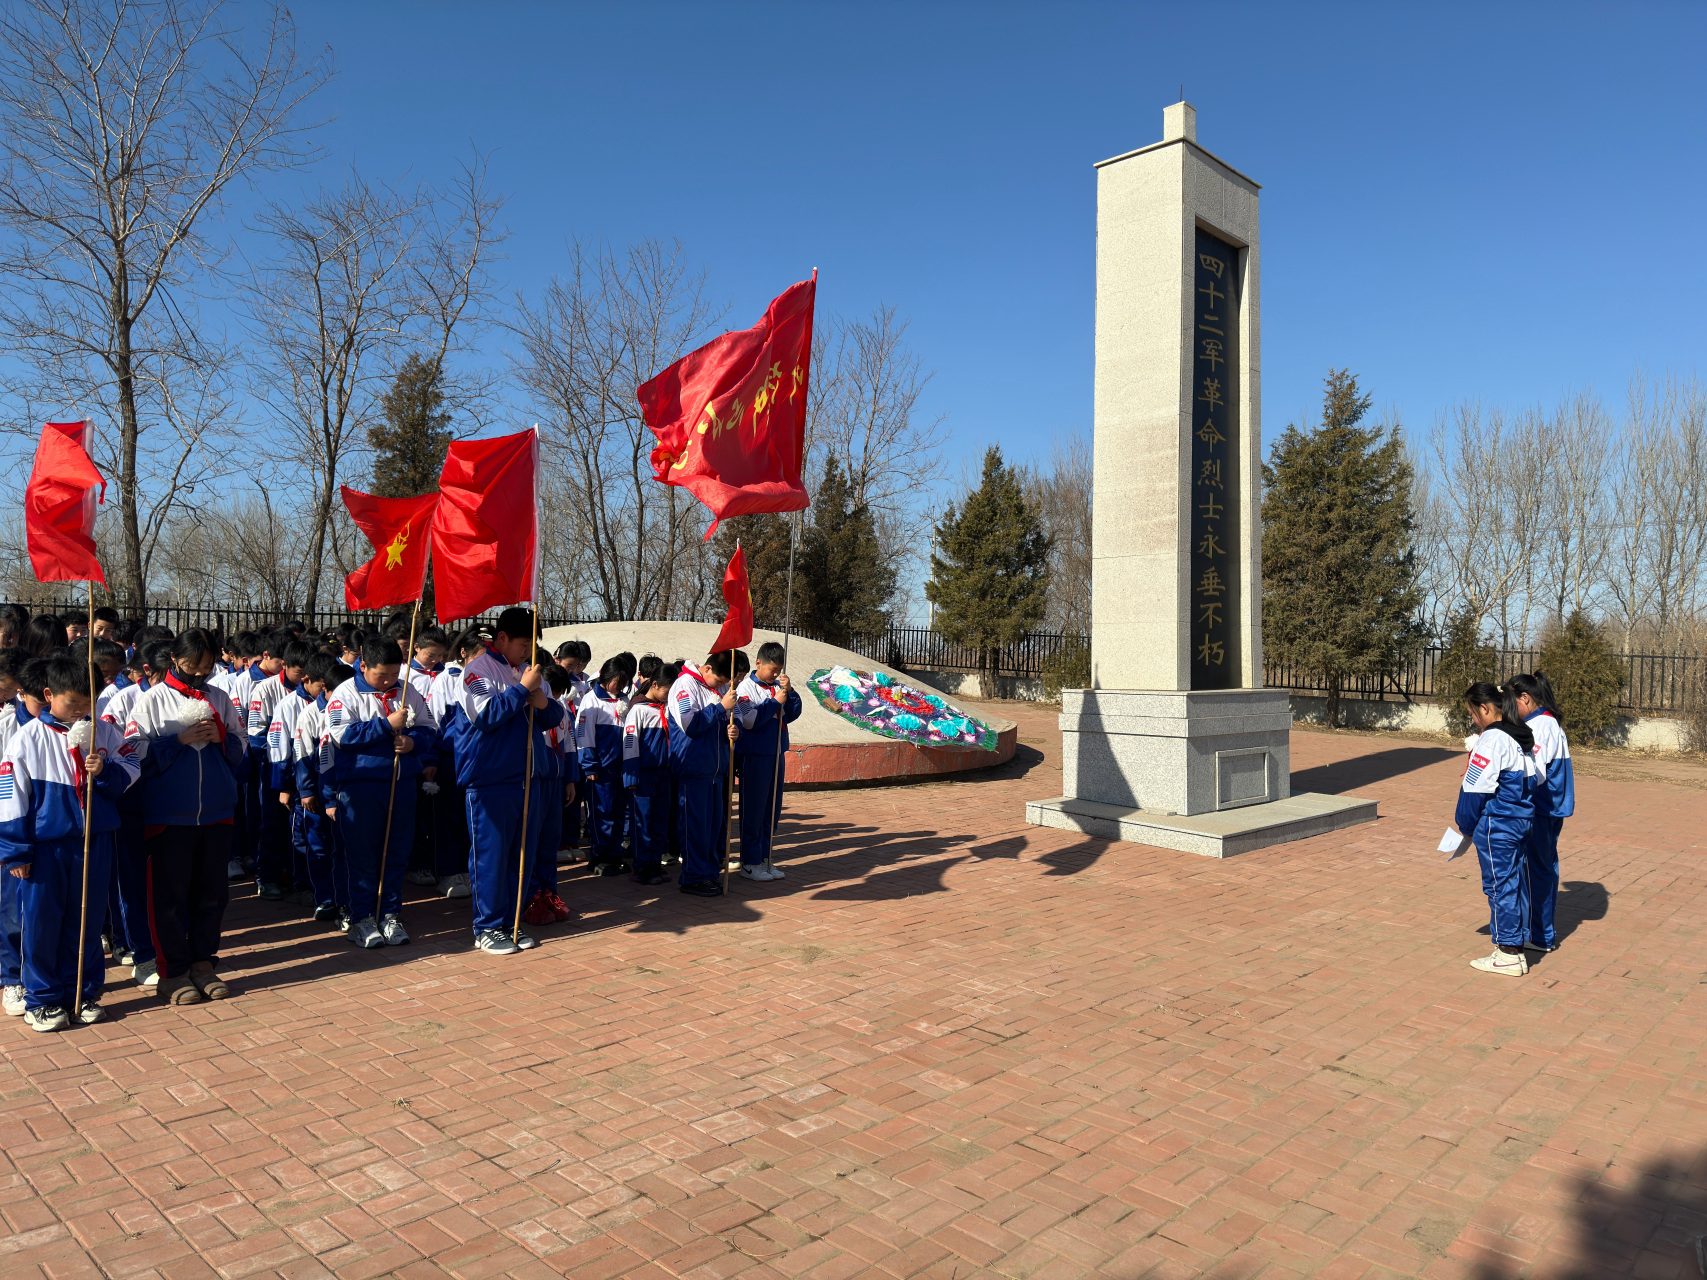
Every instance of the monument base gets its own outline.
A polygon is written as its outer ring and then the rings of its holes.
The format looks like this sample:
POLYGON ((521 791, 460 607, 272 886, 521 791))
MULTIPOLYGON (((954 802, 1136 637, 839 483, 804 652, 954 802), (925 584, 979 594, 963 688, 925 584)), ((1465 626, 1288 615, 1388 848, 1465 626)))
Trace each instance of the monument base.
POLYGON ((1378 816, 1376 802, 1355 797, 1303 793, 1270 803, 1196 816, 1165 816, 1137 809, 1066 797, 1026 803, 1027 823, 1212 857, 1227 857, 1372 821, 1378 816))
POLYGON ((1063 691, 1062 729, 1064 797, 1027 804, 1027 822, 1222 858, 1376 819, 1376 803, 1353 797, 1290 794, 1290 701, 1286 690, 1157 691, 1096 689, 1063 691))

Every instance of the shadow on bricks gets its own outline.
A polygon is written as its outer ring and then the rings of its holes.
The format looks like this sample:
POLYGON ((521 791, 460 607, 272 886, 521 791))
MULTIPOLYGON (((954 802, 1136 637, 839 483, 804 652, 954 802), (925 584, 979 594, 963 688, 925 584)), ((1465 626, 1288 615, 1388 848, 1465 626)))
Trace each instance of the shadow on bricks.
POLYGON ((1420 770, 1439 763, 1460 758, 1464 753, 1440 747, 1406 746, 1332 762, 1291 773, 1291 789, 1293 793, 1312 792, 1335 794, 1352 791, 1420 770))

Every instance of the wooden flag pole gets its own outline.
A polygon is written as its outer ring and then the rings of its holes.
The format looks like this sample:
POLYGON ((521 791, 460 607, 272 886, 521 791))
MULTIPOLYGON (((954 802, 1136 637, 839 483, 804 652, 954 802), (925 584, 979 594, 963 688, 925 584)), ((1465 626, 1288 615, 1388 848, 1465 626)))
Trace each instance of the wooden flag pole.
MULTIPOLYGON (((401 757, 394 752, 393 763, 384 835, 382 842, 377 893, 375 907, 375 922, 377 926, 384 892, 384 877, 389 846, 389 835, 392 825, 396 789, 399 778, 401 757)), ((413 649, 420 604, 419 596, 413 605, 408 644, 403 656, 403 665, 399 681, 400 693, 400 707, 405 713, 405 733, 407 728, 408 691, 413 649)))
MULTIPOLYGON (((518 881, 515 920, 512 935, 512 943, 519 942, 519 930, 524 906, 523 895, 525 886, 528 814, 534 766, 534 722, 535 712, 530 693, 528 709, 527 753, 521 819, 520 845, 518 859, 518 881)), ((538 645, 538 618, 537 600, 532 602, 532 636, 527 661, 529 668, 536 664, 538 645)))
MULTIPOLYGON (((780 821, 781 800, 780 785, 783 778, 783 739, 786 721, 786 696, 780 701, 778 711, 777 758, 774 772, 771 811, 769 815, 770 838, 767 843, 765 866, 770 869, 776 834, 780 821)), ((791 538, 786 593, 783 673, 787 674, 789 649, 791 638, 792 602, 792 586, 797 538, 795 527, 798 517, 798 512, 790 522, 791 538)))
MULTIPOLYGON (((82 989, 85 960, 85 943, 88 913, 89 864, 91 844, 93 779, 88 773, 85 765, 83 832, 83 857, 73 1018, 80 1018, 82 1003, 82 989)), ((97 694, 93 644, 94 608, 93 583, 91 578, 88 583, 88 629, 85 639, 85 648, 89 669, 89 715, 91 727, 87 758, 92 759, 96 748, 96 731, 98 724, 95 714, 97 694)))

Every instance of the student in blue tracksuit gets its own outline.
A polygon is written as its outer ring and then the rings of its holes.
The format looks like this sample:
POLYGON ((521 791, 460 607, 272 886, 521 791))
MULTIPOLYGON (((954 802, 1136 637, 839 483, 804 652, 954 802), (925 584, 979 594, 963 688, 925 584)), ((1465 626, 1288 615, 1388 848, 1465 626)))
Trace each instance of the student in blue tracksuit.
POLYGON ((296 694, 280 701, 275 716, 278 745, 275 749, 274 784, 282 796, 290 796, 294 880, 310 893, 313 920, 330 922, 339 916, 331 859, 331 821, 326 815, 319 766, 322 740, 326 732, 325 711, 335 676, 343 665, 330 653, 315 652, 306 660, 296 694))
POLYGON ((1464 705, 1479 734, 1470 750, 1454 819, 1460 834, 1470 834, 1477 851, 1485 894, 1489 899, 1494 952, 1472 961, 1473 967, 1483 971, 1521 977, 1528 969, 1523 947, 1530 937, 1530 889, 1526 850, 1534 817, 1534 795, 1541 783, 1531 730, 1522 722, 1514 694, 1487 682, 1473 683, 1464 694, 1464 705))
POLYGON ((230 988, 216 974, 223 915, 230 894, 226 866, 231 856, 234 814, 239 799, 239 771, 245 766, 247 746, 242 715, 227 695, 208 680, 217 650, 210 633, 192 628, 172 641, 171 666, 164 680, 133 703, 126 735, 136 742, 141 764, 151 932, 155 940, 159 996, 166 1003, 183 1004, 228 997, 230 988))
MULTIPOLYGON (((11 690, 11 696, 0 699, 0 757, 11 739, 21 728, 39 715, 46 705, 39 700, 40 689, 45 681, 41 659, 31 659, 24 649, 13 647, 0 651, 0 695, 11 690)), ((6 1016, 22 1016, 26 1009, 21 966, 21 924, 19 912, 20 884, 14 877, 0 873, 0 1005, 6 1016)))
POLYGON ((595 875, 616 875, 625 868, 621 843, 626 815, 626 793, 622 784, 623 721, 629 707, 621 695, 630 675, 620 656, 607 659, 600 668, 599 679, 579 701, 575 731, 580 772, 588 799, 589 865, 595 875))
MULTIPOLYGON (((152 990, 158 983, 155 949, 148 921, 145 786, 132 786, 117 801, 120 823, 114 838, 113 871, 109 910, 114 922, 112 934, 117 944, 121 939, 130 959, 124 960, 115 946, 114 960, 131 965, 133 979, 143 988, 152 990)), ((171 642, 151 639, 142 645, 135 660, 139 670, 139 680, 110 699, 103 694, 100 714, 128 737, 133 707, 148 690, 163 682, 171 667, 171 642)))
POLYGON ((495 954, 510 954, 538 945, 535 939, 517 925, 517 886, 531 881, 527 862, 536 846, 543 815, 530 798, 525 832, 522 828, 522 787, 535 785, 527 770, 530 708, 535 736, 563 725, 563 710, 545 687, 543 669, 536 665, 517 670, 532 654, 533 613, 514 606, 500 614, 491 643, 463 671, 460 710, 466 722, 457 749, 458 783, 465 788, 470 837, 475 946, 495 954))
POLYGON ((1525 944, 1526 950, 1544 952, 1558 949, 1555 920, 1559 878, 1558 840, 1564 819, 1574 814, 1574 782, 1569 746, 1550 683, 1540 671, 1513 677, 1509 686, 1516 696, 1517 709, 1535 737, 1535 757, 1545 776, 1535 792, 1536 812, 1527 849, 1531 896, 1530 934, 1525 944))
MULTIPOLYGON (((326 853, 335 911, 327 914, 337 930, 347 934, 352 921, 349 912, 351 898, 348 853, 338 810, 337 753, 325 716, 325 706, 332 691, 354 678, 356 671, 339 660, 327 677, 328 692, 317 701, 319 724, 318 753, 314 761, 314 771, 317 776, 327 845, 326 853)), ((323 914, 316 910, 316 919, 323 914)))
POLYGON ((349 940, 359 948, 406 945, 410 939, 400 917, 403 879, 413 841, 415 780, 431 769, 438 736, 426 700, 402 677, 403 653, 397 641, 382 637, 364 642, 362 670, 331 693, 326 708, 326 727, 336 750, 337 813, 344 837, 349 871, 349 940))
POLYGON ((437 825, 434 835, 435 854, 440 878, 436 887, 441 896, 451 899, 468 899, 473 894, 470 873, 470 838, 465 789, 458 781, 458 756, 468 721, 462 712, 463 678, 466 664, 485 651, 486 644, 492 637, 484 627, 472 626, 457 636, 450 645, 451 658, 433 682, 429 706, 440 729, 439 760, 435 781, 440 790, 435 811, 437 825))
POLYGON ((782 781, 778 758, 788 752, 788 726, 802 714, 803 702, 782 667, 785 649, 775 641, 760 645, 753 671, 738 684, 736 716, 740 729, 734 756, 740 792, 741 876, 762 881, 784 879, 784 872, 771 863, 771 841, 782 807, 782 781))
MULTIPOLYGON (((567 922, 573 914, 559 894, 558 861, 566 788, 574 785, 568 781, 573 750, 570 724, 566 718, 555 728, 536 732, 533 790, 530 794, 530 807, 539 806, 541 817, 532 857, 533 863, 529 901, 522 918, 526 923, 542 925, 567 922)), ((569 674, 543 657, 537 659, 544 672, 552 700, 561 706, 561 698, 569 687, 569 674)))
POLYGON ((78 996, 77 971, 80 948, 83 959, 79 1024, 93 1024, 105 1016, 98 1002, 106 973, 99 939, 110 881, 111 840, 119 820, 114 801, 137 779, 136 748, 113 724, 92 719, 91 667, 68 657, 55 657, 44 666, 43 712, 13 735, 0 762, 0 867, 19 884, 22 972, 28 1027, 46 1033, 70 1026, 78 996), (90 800, 88 865, 85 871, 84 790, 90 800), (87 913, 81 900, 87 883, 87 913))
MULTIPOLYGON (((259 819, 252 819, 257 841, 256 857, 258 897, 271 901, 284 900, 294 890, 307 890, 307 885, 294 885, 290 804, 280 798, 285 791, 276 775, 281 767, 283 745, 271 731, 276 710, 294 695, 300 703, 299 686, 304 665, 314 650, 282 628, 267 639, 263 654, 250 671, 265 671, 266 677, 248 684, 245 711, 251 773, 259 777, 259 784, 248 792, 258 806, 259 819)), ((295 720, 289 708, 286 715, 295 720)))
POLYGON ((727 812, 725 791, 736 697, 732 685, 734 650, 711 655, 699 668, 686 670, 672 685, 668 699, 670 745, 677 780, 683 852, 680 891, 702 897, 720 896, 727 812))
POLYGON ((661 867, 666 848, 673 773, 666 702, 671 687, 680 675, 679 669, 665 666, 648 679, 642 696, 633 703, 625 718, 623 732, 623 783, 631 816, 632 881, 648 886, 664 885, 668 879, 661 867))

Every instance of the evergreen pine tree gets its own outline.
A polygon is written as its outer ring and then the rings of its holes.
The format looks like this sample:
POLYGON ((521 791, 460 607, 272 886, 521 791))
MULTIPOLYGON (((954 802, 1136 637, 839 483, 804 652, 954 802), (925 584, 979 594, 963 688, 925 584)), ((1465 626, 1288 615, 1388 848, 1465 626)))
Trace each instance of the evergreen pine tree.
POLYGON ((407 497, 431 492, 438 487, 448 444, 454 439, 450 414, 444 407, 442 366, 412 353, 400 368, 381 402, 383 420, 369 429, 369 442, 374 451, 373 493, 386 497, 407 497))
POLYGON ((1553 688, 1567 732, 1580 741, 1600 741, 1617 725, 1619 700, 1625 681, 1625 669, 1615 649, 1581 611, 1573 612, 1562 629, 1542 646, 1539 656, 1540 670, 1553 688))
MULTIPOLYGON (((786 618, 790 528, 794 518, 792 513, 761 513, 728 518, 722 521, 713 540, 714 554, 720 567, 728 564, 739 542, 745 554, 756 626, 781 630, 786 618)), ((799 599, 797 593, 795 618, 799 618, 799 599)), ((798 587, 799 566, 797 561, 796 571, 798 587)))
POLYGON ((1411 506, 1412 471, 1396 431, 1360 425, 1372 402, 1348 370, 1329 370, 1321 424, 1308 432, 1290 424, 1274 445, 1264 472, 1262 567, 1264 645, 1270 656, 1318 679, 1326 690, 1326 722, 1337 727, 1341 694, 1348 680, 1392 672, 1420 648, 1425 633, 1417 615, 1421 603, 1414 539, 1415 516, 1411 506))
POLYGON ((1442 650, 1436 661, 1433 673, 1435 700, 1443 711, 1449 731, 1457 735, 1467 735, 1473 727, 1463 702, 1463 694, 1473 683, 1498 681, 1498 663, 1494 650, 1481 639, 1479 617, 1468 609, 1448 617, 1442 650))
POLYGON ((853 488, 837 457, 829 456, 811 508, 812 518, 798 549, 795 582, 795 621, 800 630, 830 643, 845 646, 853 635, 872 635, 885 631, 889 624, 888 606, 895 592, 897 573, 883 562, 870 508, 855 501, 853 488))
POLYGON ((1050 544, 1038 506, 1027 500, 1015 468, 1004 466, 1000 449, 992 446, 985 453, 980 487, 968 496, 959 511, 951 503, 937 527, 937 553, 931 557, 932 577, 925 587, 927 598, 936 605, 936 629, 951 640, 978 648, 981 668, 987 676, 994 676, 999 649, 1020 639, 1042 622, 1045 612, 1050 544))

